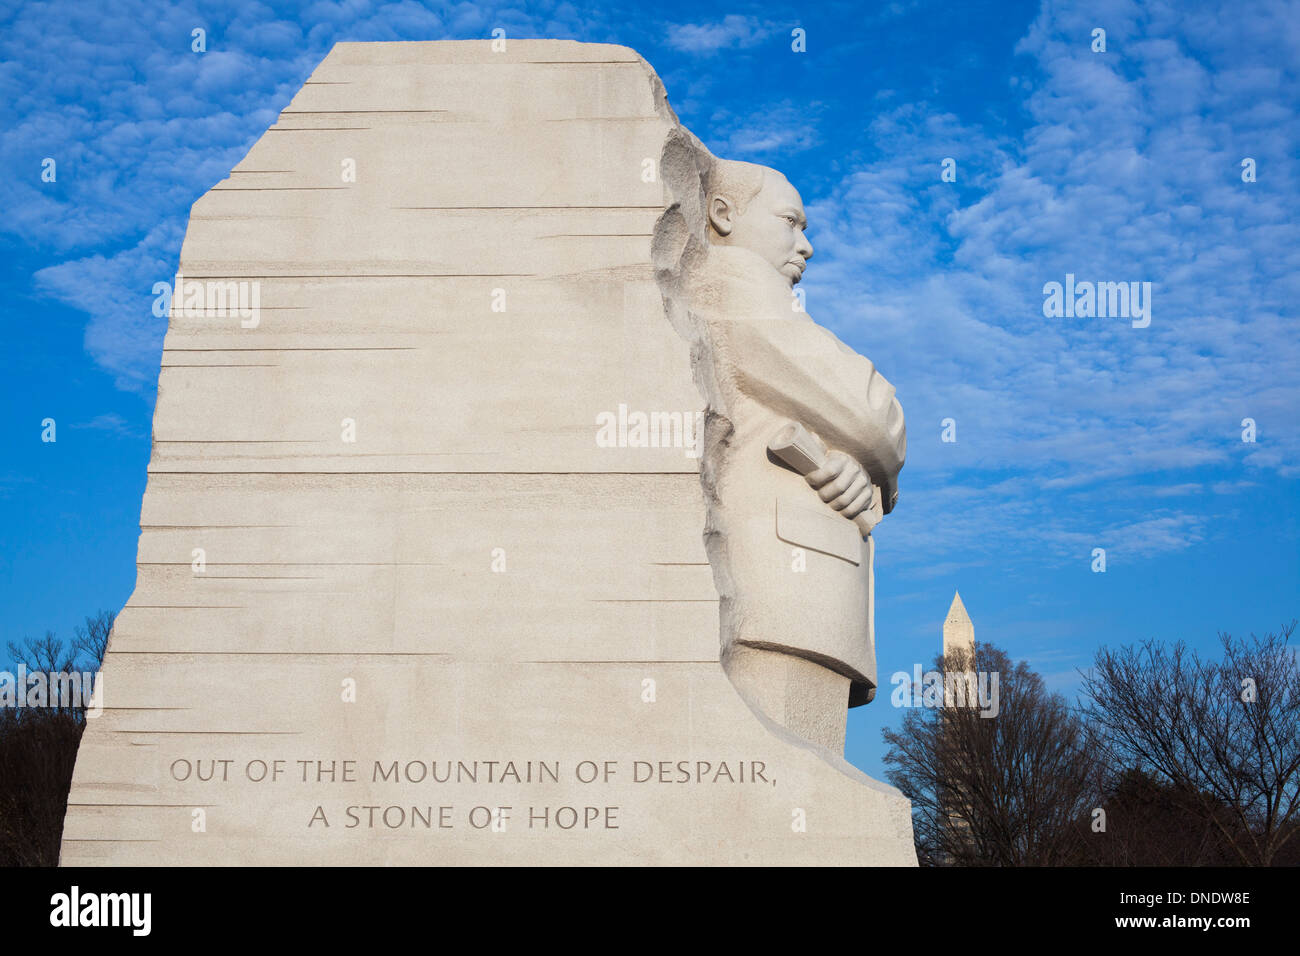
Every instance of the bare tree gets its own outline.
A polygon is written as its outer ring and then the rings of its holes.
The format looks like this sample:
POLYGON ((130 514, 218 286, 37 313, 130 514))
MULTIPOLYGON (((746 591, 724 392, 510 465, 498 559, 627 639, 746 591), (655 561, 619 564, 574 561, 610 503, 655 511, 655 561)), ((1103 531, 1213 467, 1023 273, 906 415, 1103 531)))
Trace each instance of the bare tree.
MULTIPOLYGON (((102 610, 78 627, 71 649, 51 631, 40 638, 8 643, 9 655, 31 673, 44 675, 48 692, 44 707, 0 708, 0 866, 30 865, 57 866, 66 804, 79 743, 86 721, 84 705, 73 705, 53 689, 67 684, 58 677, 78 677, 74 672, 78 651, 86 655, 95 669, 100 667, 115 615, 102 610)), ((15 686, 15 693, 24 694, 27 688, 15 686)))
POLYGON ((115 619, 115 613, 101 609, 96 615, 86 617, 84 625, 78 625, 74 630, 73 647, 90 657, 90 668, 97 671, 101 668, 115 619))
POLYGON ((886 730, 888 779, 912 801, 918 854, 923 865, 1060 865, 1077 859, 1083 835, 1077 822, 1097 805, 1100 792, 1095 733, 1058 694, 1047 693, 1041 678, 1022 662, 1013 663, 1003 651, 981 642, 973 655, 963 652, 936 659, 936 668, 953 678, 964 673, 998 675, 997 711, 962 705, 960 699, 943 698, 941 706, 908 710, 898 731, 886 730))
MULTIPOLYGON (((80 675, 75 672, 76 660, 76 644, 70 649, 50 630, 41 638, 26 638, 21 645, 13 641, 8 642, 9 653, 16 663, 21 663, 28 673, 28 679, 38 675, 43 691, 41 709, 53 713, 71 715, 76 721, 84 720, 84 704, 77 703, 78 698, 70 698, 69 693, 73 686, 81 687, 80 675)), ((32 716, 40 711, 21 709, 15 711, 19 718, 32 716)), ((15 686, 15 692, 25 697, 29 692, 28 686, 15 686)))
POLYGON ((1181 641, 1168 647, 1155 642, 1098 651, 1092 671, 1083 675, 1088 716, 1106 732, 1110 761, 1154 774, 1169 785, 1169 794, 1215 830, 1240 863, 1270 866, 1300 825, 1300 663, 1288 643, 1296 625, 1294 621, 1275 635, 1243 640, 1221 633, 1222 661, 1203 659, 1181 641))
POLYGON ((7 642, 9 654, 16 663, 20 663, 30 672, 38 672, 48 674, 66 673, 71 671, 75 662, 75 651, 69 651, 53 631, 46 631, 43 638, 25 638, 21 645, 14 641, 7 642))

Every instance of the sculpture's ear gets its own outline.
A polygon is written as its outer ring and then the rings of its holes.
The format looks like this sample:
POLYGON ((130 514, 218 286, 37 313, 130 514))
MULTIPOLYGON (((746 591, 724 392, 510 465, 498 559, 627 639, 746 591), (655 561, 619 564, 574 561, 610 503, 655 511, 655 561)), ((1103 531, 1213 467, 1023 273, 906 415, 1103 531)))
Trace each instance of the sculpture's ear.
POLYGON ((730 201, 720 195, 715 195, 709 198, 708 209, 708 216, 710 224, 716 233, 720 236, 725 237, 729 235, 733 228, 733 219, 735 211, 730 201))

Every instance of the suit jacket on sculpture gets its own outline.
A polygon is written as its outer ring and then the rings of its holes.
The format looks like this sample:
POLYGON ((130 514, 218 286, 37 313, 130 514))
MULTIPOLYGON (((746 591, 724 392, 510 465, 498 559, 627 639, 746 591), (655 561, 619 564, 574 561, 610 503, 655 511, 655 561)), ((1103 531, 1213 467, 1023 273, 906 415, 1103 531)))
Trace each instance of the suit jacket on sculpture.
POLYGON ((850 705, 868 702, 876 684, 873 615, 873 540, 825 503, 804 478, 769 455, 768 442, 791 419, 818 435, 825 444, 858 460, 881 491, 883 512, 892 510, 906 447, 903 415, 892 386, 863 358, 796 308, 788 283, 768 263, 745 249, 714 246, 692 278, 691 309, 705 325, 720 403, 710 409, 705 444, 722 452, 706 456, 705 486, 711 497, 706 540, 726 551, 729 580, 723 582, 723 640, 787 653, 813 660, 852 679, 850 705))

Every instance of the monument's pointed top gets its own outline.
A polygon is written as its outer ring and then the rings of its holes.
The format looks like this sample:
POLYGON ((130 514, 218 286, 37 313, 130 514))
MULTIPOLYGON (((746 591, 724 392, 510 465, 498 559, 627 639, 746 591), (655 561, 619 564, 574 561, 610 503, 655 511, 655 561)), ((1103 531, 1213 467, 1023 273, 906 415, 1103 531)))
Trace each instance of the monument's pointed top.
POLYGON ((943 648, 945 656, 958 648, 973 652, 975 644, 974 637, 974 625, 961 599, 959 592, 955 592, 953 600, 942 628, 943 640, 943 648))
POLYGON ((952 621, 960 621, 969 622, 970 618, 958 591, 955 591, 953 600, 948 611, 947 620, 952 621))

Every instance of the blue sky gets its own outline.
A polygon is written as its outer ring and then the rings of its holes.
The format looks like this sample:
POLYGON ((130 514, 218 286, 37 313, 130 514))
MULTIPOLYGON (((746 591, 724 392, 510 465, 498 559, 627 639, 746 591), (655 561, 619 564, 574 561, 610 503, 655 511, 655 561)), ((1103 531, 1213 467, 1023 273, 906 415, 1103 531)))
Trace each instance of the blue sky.
MULTIPOLYGON (((804 194, 816 255, 804 280, 809 313, 874 362, 896 386, 908 420, 909 452, 897 510, 877 529, 877 638, 881 677, 932 659, 953 589, 960 588, 978 634, 1030 663, 1069 696, 1097 645, 1180 639, 1213 651, 1216 631, 1264 633, 1300 615, 1297 503, 1300 480, 1300 150, 1300 5, 1293 3, 1042 2, 771 5, 337 3, 4 3, 0 15, 0 209, 0 286, 6 306, 0 479, 0 642, 53 629, 65 638, 87 613, 120 607, 130 595, 164 321, 152 314, 152 284, 174 275, 190 205, 245 155, 336 40, 483 39, 499 25, 512 37, 546 36, 631 45, 658 70, 677 115, 718 155, 778 166, 804 194), (1152 282, 1152 324, 1140 330, 1123 318, 1045 318, 1042 287, 1070 273, 1082 280, 1152 282), (58 421, 58 443, 40 442, 43 418, 58 421), (190 52, 193 28, 207 29, 207 53, 190 52), (957 160, 957 182, 940 181, 943 158, 957 160), (1106 548, 1107 572, 1092 573, 1092 549, 1106 548), (43 158, 57 160, 57 182, 41 182, 43 158), (791 51, 793 28, 806 30, 807 53, 791 51), (943 418, 956 420, 956 443, 941 442, 943 418), (1257 422, 1257 442, 1241 441, 1245 417, 1257 422), (1256 160, 1256 182, 1242 182, 1243 158, 1256 160), (1106 52, 1091 50, 1096 27, 1106 30, 1106 52)), ((879 728, 900 718, 885 696, 850 715, 849 759, 881 777, 879 728)))

